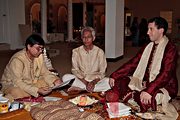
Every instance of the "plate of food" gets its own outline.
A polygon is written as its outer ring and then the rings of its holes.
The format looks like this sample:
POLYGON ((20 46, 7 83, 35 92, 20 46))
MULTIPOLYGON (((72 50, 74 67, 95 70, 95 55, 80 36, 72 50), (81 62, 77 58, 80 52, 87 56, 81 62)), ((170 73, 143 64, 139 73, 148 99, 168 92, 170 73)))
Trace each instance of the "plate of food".
POLYGON ((98 100, 93 97, 91 97, 87 95, 80 95, 76 97, 69 100, 71 102, 77 105, 77 106, 84 107, 88 106, 93 105, 93 104, 98 102, 98 100))

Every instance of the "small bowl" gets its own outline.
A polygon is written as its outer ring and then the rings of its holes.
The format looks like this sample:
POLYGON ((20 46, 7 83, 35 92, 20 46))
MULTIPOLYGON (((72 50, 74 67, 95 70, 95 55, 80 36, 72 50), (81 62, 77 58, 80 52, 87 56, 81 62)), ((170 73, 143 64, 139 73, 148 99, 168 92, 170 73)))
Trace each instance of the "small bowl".
POLYGON ((9 99, 4 97, 0 97, 0 102, 3 103, 10 101, 9 100, 9 99))

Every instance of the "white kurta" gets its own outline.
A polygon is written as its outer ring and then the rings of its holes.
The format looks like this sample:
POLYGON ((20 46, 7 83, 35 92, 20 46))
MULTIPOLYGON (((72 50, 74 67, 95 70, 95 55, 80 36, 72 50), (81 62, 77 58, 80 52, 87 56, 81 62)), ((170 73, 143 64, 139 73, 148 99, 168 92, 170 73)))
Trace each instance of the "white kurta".
POLYGON ((94 91, 105 91, 109 89, 110 89, 109 82, 109 78, 105 78, 105 72, 107 67, 107 63, 103 50, 98 47, 94 45, 92 50, 91 50, 87 52, 84 48, 83 46, 78 47, 78 48, 73 49, 72 54, 72 70, 71 70, 73 75, 67 74, 64 76, 63 77, 63 81, 65 81, 74 77, 75 78, 76 78, 73 84, 71 85, 73 86, 80 87, 78 88, 86 89, 86 86, 78 79, 84 79, 90 82, 91 81, 97 78, 98 78, 102 79, 96 84, 94 91))

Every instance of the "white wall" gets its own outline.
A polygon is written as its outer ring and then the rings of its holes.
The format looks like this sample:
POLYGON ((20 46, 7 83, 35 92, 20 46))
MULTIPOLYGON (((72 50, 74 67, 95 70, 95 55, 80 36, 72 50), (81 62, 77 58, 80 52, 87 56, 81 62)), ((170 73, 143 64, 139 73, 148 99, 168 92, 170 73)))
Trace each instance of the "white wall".
POLYGON ((3 43, 8 43, 10 44, 10 48, 13 49, 22 48, 23 46, 23 42, 22 42, 18 24, 25 24, 25 7, 24 0, 0 0, 0 42, 3 43))
POLYGON ((7 39, 7 1, 5 0, 0 0, 0 43, 8 43, 6 42, 10 43, 9 42, 7 39))
POLYGON ((124 0, 106 0, 106 15, 105 22, 106 20, 105 27, 105 53, 107 58, 111 58, 113 59, 122 56, 124 53, 124 0))

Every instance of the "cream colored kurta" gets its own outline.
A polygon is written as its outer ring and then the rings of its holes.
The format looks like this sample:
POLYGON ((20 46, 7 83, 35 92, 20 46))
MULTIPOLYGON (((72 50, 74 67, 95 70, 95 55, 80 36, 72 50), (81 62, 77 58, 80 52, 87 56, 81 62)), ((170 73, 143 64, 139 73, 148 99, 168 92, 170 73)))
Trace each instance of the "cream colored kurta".
POLYGON ((72 60, 72 73, 74 74, 65 74, 62 78, 63 81, 65 82, 71 79, 75 78, 75 80, 72 85, 73 86, 78 87, 82 89, 86 90, 86 85, 79 79, 84 79, 90 82, 91 81, 97 78, 98 78, 102 79, 95 85, 94 92, 106 91, 111 88, 109 84, 109 78, 105 77, 105 73, 107 65, 106 59, 104 54, 103 50, 96 46, 93 46, 93 49, 88 52, 82 47, 84 46, 80 46, 80 47, 73 49, 72 60))
POLYGON ((37 97, 38 95, 37 90, 38 92, 38 87, 34 84, 36 84, 38 80, 44 80, 49 86, 53 86, 53 83, 58 77, 54 75, 50 72, 49 71, 45 65, 43 60, 43 56, 41 55, 37 58, 34 59, 34 61, 30 60, 26 53, 26 49, 24 49, 20 51, 13 55, 6 67, 2 76, 2 77, 1 81, 3 86, 3 90, 6 90, 11 87, 18 87, 26 92, 31 95, 37 97))
POLYGON ((93 79, 98 78, 103 79, 105 77, 105 73, 107 65, 106 59, 104 54, 103 50, 98 47, 94 45, 93 49, 88 52, 81 46, 75 49, 73 49, 72 60, 72 73, 77 77, 81 79, 84 78, 86 80, 95 80, 93 79))

